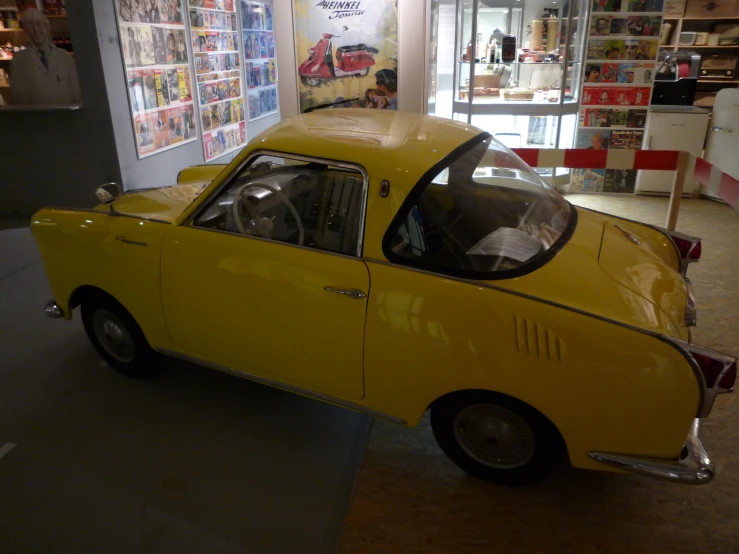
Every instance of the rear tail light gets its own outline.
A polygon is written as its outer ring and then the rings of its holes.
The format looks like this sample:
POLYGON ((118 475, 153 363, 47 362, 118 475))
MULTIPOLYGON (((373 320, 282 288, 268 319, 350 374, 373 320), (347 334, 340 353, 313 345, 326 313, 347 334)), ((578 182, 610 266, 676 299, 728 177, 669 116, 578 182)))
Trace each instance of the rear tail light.
POLYGON ((681 259, 688 263, 699 260, 702 253, 702 247, 700 238, 660 228, 661 231, 669 236, 677 248, 679 252, 681 259))
POLYGON ((700 259, 702 251, 701 240, 692 238, 686 238, 678 236, 671 236, 676 245, 680 253, 682 259, 685 260, 697 261, 700 259))
POLYGON ((684 346, 700 370, 705 383, 704 404, 701 416, 706 417, 711 409, 717 395, 732 392, 737 378, 737 362, 736 358, 705 348, 690 344, 684 346))
POLYGON ((704 354, 692 353, 692 356, 700 368, 702 372, 708 388, 715 388, 716 386, 723 391, 731 391, 735 383, 736 379, 737 366, 735 361, 727 361, 708 356, 704 354))

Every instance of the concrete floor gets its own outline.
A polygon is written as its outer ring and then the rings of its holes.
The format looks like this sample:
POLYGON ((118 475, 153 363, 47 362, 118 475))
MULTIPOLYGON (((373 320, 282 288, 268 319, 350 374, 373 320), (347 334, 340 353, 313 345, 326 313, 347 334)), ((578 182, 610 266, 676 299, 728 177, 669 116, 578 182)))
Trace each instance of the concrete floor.
MULTIPOLYGON (((413 554, 566 553, 570 554, 615 553, 737 554, 739 548, 739 403, 726 404, 734 395, 724 395, 704 425, 703 441, 720 471, 714 482, 704 487, 687 487, 636 476, 562 468, 547 480, 527 489, 508 489, 468 477, 447 460, 435 444, 427 419, 413 430, 379 421, 374 425, 339 550, 341 554, 413 554)), ((728 206, 705 200, 684 201, 677 230, 704 237, 702 261, 688 271, 695 284, 699 317, 694 342, 739 356, 739 214, 728 206)), ((646 222, 664 224, 667 206, 666 199, 630 196, 570 195, 571 202, 646 222)))
POLYGON ((369 417, 177 361, 167 361, 159 374, 150 380, 136 381, 120 376, 103 364, 87 340, 78 316, 71 322, 51 320, 43 316, 43 305, 51 296, 35 246, 27 229, 0 231, 0 554, 184 553, 327 553, 336 548, 369 428, 369 417))

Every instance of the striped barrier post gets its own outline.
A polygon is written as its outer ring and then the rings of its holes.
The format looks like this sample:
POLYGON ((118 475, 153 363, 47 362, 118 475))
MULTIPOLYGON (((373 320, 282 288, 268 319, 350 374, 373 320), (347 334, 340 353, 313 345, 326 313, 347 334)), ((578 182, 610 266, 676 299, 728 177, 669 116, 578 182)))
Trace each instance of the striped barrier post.
POLYGON ((735 209, 739 211, 739 180, 725 173, 702 158, 697 158, 695 168, 694 176, 701 184, 707 187, 708 192, 712 193, 720 198, 735 209))

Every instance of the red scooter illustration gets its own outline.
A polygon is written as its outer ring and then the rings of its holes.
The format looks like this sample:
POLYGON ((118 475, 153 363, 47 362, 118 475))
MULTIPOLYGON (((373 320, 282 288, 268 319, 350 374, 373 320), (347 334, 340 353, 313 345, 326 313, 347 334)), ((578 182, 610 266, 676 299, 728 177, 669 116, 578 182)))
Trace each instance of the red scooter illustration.
POLYGON ((298 72, 304 85, 313 87, 320 86, 323 82, 336 78, 355 76, 365 77, 369 72, 370 67, 376 63, 373 54, 379 53, 376 48, 363 44, 338 47, 336 51, 336 63, 334 63, 332 53, 332 37, 339 37, 325 32, 315 47, 309 49, 309 58, 299 66, 298 72))

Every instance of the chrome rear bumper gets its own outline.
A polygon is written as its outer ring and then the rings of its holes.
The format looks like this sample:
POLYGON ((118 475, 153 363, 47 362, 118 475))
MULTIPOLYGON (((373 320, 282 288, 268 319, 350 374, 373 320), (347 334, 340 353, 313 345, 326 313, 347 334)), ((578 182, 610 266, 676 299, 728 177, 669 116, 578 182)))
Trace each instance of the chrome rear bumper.
POLYGON ((44 311, 47 316, 53 318, 63 318, 64 314, 63 310, 58 306, 54 299, 51 299, 45 306, 44 311))
POLYGON ((610 453, 590 452, 590 457, 599 462, 624 470, 664 480, 686 484, 707 484, 715 477, 715 468, 700 440, 699 436, 701 420, 696 418, 693 423, 684 448, 685 455, 678 461, 670 461, 610 453))

